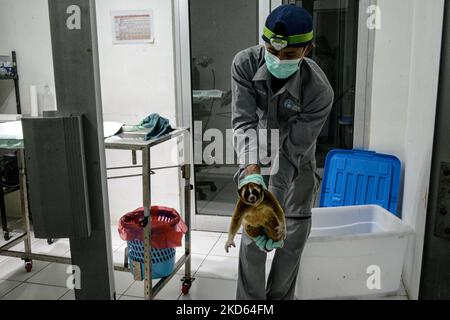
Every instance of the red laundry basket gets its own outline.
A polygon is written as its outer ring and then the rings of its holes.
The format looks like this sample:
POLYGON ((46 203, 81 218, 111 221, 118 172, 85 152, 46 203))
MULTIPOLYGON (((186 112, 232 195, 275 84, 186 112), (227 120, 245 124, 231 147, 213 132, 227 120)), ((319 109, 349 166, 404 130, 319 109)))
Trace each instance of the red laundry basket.
MULTIPOLYGON (((151 232, 152 248, 161 249, 174 248, 182 246, 182 238, 188 229, 178 212, 174 209, 161 206, 151 206, 151 232)), ((144 217, 144 208, 140 208, 132 212, 126 214, 120 219, 118 231, 122 240, 127 241, 144 241, 143 229, 140 224, 140 222, 144 217)))

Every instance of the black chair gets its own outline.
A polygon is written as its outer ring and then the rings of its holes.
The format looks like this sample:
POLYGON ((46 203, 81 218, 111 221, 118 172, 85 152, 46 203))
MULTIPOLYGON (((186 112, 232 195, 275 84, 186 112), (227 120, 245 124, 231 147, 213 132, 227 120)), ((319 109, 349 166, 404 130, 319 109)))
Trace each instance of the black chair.
MULTIPOLYGON (((204 188, 208 188, 212 192, 217 192, 218 188, 215 182, 211 180, 199 181, 197 179, 196 184, 196 192, 198 193, 199 199, 203 201, 207 199, 207 193, 202 189, 204 188)), ((195 169, 196 173, 202 170, 203 169, 210 167, 211 166, 205 165, 199 165, 195 167, 195 169)))

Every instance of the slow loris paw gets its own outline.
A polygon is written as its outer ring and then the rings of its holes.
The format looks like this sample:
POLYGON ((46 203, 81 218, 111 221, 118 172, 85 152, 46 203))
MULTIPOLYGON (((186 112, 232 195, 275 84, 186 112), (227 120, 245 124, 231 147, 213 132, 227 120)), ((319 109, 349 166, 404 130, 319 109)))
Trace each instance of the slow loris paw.
POLYGON ((225 245, 225 250, 228 254, 229 253, 229 249, 232 247, 236 248, 236 245, 234 241, 232 240, 228 240, 225 245))
POLYGON ((279 226, 275 228, 276 233, 278 238, 282 240, 285 240, 286 238, 286 228, 282 226, 279 226))

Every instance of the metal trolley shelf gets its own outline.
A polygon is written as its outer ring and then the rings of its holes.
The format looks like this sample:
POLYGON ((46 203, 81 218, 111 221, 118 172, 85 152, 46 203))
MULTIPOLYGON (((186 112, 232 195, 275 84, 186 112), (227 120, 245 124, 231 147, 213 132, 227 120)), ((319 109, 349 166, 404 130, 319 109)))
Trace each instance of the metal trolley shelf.
MULTIPOLYGON (((190 230, 191 226, 190 219, 191 198, 190 198, 192 187, 191 188, 190 165, 185 163, 177 166, 171 166, 156 168, 151 168, 151 148, 178 137, 183 137, 183 142, 187 142, 188 129, 177 129, 168 135, 149 141, 143 141, 139 133, 125 133, 106 140, 105 145, 105 149, 128 150, 132 151, 133 166, 125 167, 108 168, 108 170, 126 169, 133 168, 142 168, 143 198, 144 215, 146 223, 144 230, 144 281, 145 299, 150 300, 154 298, 160 291, 173 277, 184 264, 185 266, 185 275, 182 286, 182 293, 187 295, 193 281, 191 273, 191 241, 190 230), (185 236, 185 254, 177 262, 171 275, 162 279, 153 287, 152 282, 151 239, 151 221, 150 217, 151 197, 151 177, 156 171, 169 169, 180 168, 185 183, 184 188, 184 217, 188 230, 185 236), (142 166, 137 166, 136 155, 137 150, 142 152, 142 166)), ((127 266, 127 257, 125 257, 124 267, 115 266, 115 270, 119 271, 130 272, 130 270, 127 266)), ((127 178, 140 175, 113 176, 111 179, 127 178)), ((185 162, 189 159, 188 154, 185 154, 185 162)), ((184 148, 184 152, 189 151, 189 148, 184 148)))
MULTIPOLYGON (((185 238, 185 254, 176 263, 172 274, 162 279, 153 287, 152 282, 151 237, 151 219, 149 219, 144 229, 144 248, 145 252, 144 259, 144 296, 146 300, 152 300, 185 264, 185 275, 182 285, 182 293, 187 294, 193 282, 191 271, 191 194, 192 187, 191 182, 191 167, 189 163, 189 147, 184 148, 184 164, 157 168, 151 168, 151 148, 173 139, 182 137, 185 146, 188 140, 189 129, 180 128, 165 136, 145 142, 140 133, 123 133, 105 140, 105 149, 116 150, 131 150, 133 157, 133 166, 108 168, 108 171, 121 169, 142 168, 142 174, 112 177, 107 179, 115 179, 142 176, 143 190, 143 205, 145 209, 145 217, 150 217, 151 195, 151 177, 156 171, 176 168, 180 168, 184 182, 184 196, 183 207, 184 219, 188 229, 185 238), (137 155, 138 151, 142 152, 142 166, 137 166, 137 155)), ((28 273, 32 270, 32 260, 66 264, 71 264, 71 258, 38 254, 33 254, 31 246, 31 230, 27 194, 26 174, 23 149, 18 149, 18 162, 20 177, 20 189, 22 209, 22 217, 25 224, 23 233, 17 237, 0 247, 0 256, 20 258, 25 261, 25 268, 28 273), (21 242, 24 242, 25 248, 24 252, 9 250, 21 242)), ((125 256, 124 266, 114 266, 115 271, 130 272, 125 256)))

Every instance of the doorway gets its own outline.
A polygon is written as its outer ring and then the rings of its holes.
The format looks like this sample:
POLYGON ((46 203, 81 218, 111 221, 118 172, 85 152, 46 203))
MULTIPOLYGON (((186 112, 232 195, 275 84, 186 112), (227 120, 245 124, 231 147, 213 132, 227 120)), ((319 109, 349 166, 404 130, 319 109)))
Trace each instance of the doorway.
MULTIPOLYGON (((259 5, 258 0, 190 0, 191 57, 192 111, 194 123, 195 136, 202 135, 209 130, 219 130, 224 138, 231 127, 231 66, 233 58, 240 50, 259 44, 259 5)), ((196 154, 196 159, 201 159, 201 163, 195 166, 197 214, 204 215, 230 216, 234 209, 235 195, 235 186, 231 178, 238 169, 237 165, 218 164, 212 160, 205 158, 202 153, 200 157, 196 154)), ((202 147, 202 152, 210 142, 204 141, 202 147)))
MULTIPOLYGON (((283 3, 293 3, 310 11, 314 18, 317 48, 310 55, 317 62, 327 75, 335 91, 335 99, 333 111, 318 140, 317 153, 317 163, 319 168, 323 168, 326 156, 331 149, 352 149, 354 145, 355 93, 357 68, 360 1, 356 0, 277 1, 239 0, 190 0, 189 5, 191 94, 193 137, 204 137, 204 133, 209 129, 219 130, 225 138, 231 127, 231 65, 235 54, 244 49, 261 43, 260 34, 266 18, 270 10, 283 3)), ((202 138, 202 148, 194 150, 195 166, 194 173, 196 186, 195 191, 196 207, 195 228, 213 231, 225 231, 236 202, 236 187, 232 178, 237 169, 236 165, 217 164, 204 157, 203 152, 211 142, 202 138)))

